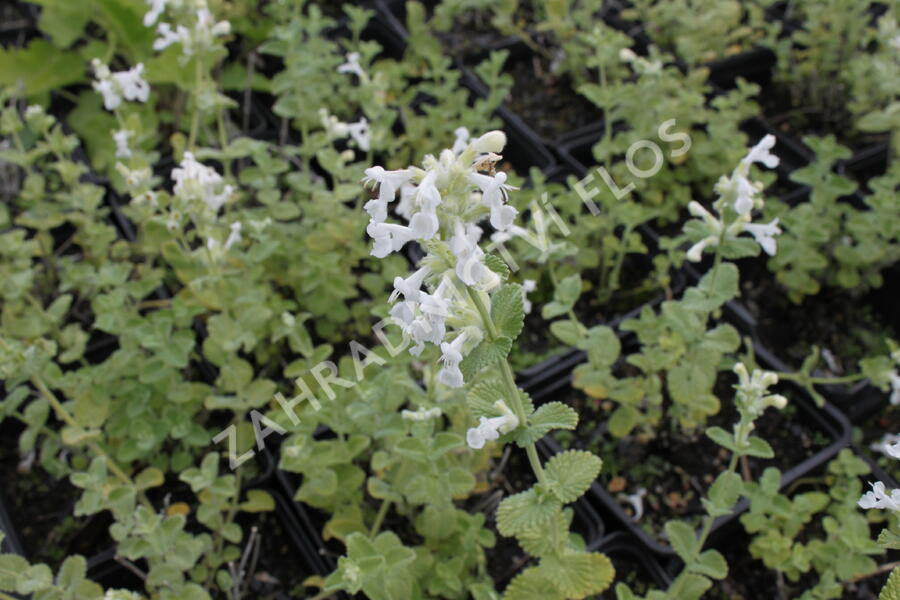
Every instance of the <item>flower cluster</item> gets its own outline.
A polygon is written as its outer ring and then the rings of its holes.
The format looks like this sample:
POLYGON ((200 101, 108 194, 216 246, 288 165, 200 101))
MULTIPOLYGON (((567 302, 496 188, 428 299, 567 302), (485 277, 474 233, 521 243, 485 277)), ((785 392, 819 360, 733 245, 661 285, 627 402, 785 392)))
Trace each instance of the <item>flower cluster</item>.
POLYGON ((763 207, 763 201, 760 195, 764 184, 749 180, 750 167, 755 163, 760 163, 769 168, 775 168, 779 163, 779 158, 770 152, 776 141, 773 135, 765 135, 748 153, 740 162, 730 176, 722 176, 715 188, 720 198, 714 203, 715 215, 694 200, 688 204, 689 213, 699 220, 700 228, 704 233, 703 237, 692 245, 686 255, 687 259, 694 262, 700 261, 704 250, 709 247, 716 247, 728 239, 735 238, 744 232, 750 233, 762 249, 769 255, 775 255, 777 248, 775 236, 781 232, 777 218, 767 224, 752 224, 752 210, 763 207), (737 217, 731 223, 725 224, 726 207, 737 217))
MULTIPOLYGON (((494 167, 506 142, 505 134, 494 130, 472 141, 466 128, 458 128, 453 148, 442 151, 438 157, 426 156, 422 166, 390 171, 377 166, 366 169, 364 183, 378 185, 378 195, 363 206, 371 218, 366 231, 375 240, 371 255, 381 258, 400 250, 407 242, 418 241, 429 251, 420 268, 406 278, 397 277, 394 282, 391 316, 415 344, 409 352, 420 355, 428 342, 441 348, 441 367, 438 380, 451 387, 462 387, 464 380, 460 367, 465 351, 477 345, 484 337, 483 325, 471 298, 460 291, 470 287, 473 293, 489 292, 498 286, 500 278, 485 262, 485 254, 479 245, 483 230, 476 224, 486 217, 495 229, 502 231, 510 227, 517 211, 506 203, 509 186, 504 172, 494 173, 494 167), (389 209, 399 194, 400 199, 395 208, 396 213, 406 224, 388 222, 389 209), (422 288, 427 282, 432 284, 432 292, 422 288), (456 331, 447 331, 450 324, 456 331)), ((497 429, 492 425, 485 425, 487 431, 497 429)))
POLYGON ((126 71, 112 73, 107 65, 96 58, 92 60, 92 65, 96 78, 92 85, 95 90, 102 95, 105 108, 110 111, 117 109, 121 104, 122 100, 144 102, 148 101, 150 89, 148 84, 143 78, 144 65, 140 63, 126 71))
POLYGON ((176 43, 181 43, 184 57, 189 57, 212 48, 216 38, 230 34, 231 28, 229 21, 216 21, 203 0, 188 3, 183 0, 146 0, 151 9, 144 15, 144 26, 151 27, 156 24, 168 6, 175 5, 183 9, 188 8, 193 9, 194 22, 191 28, 181 24, 173 26, 170 22, 159 22, 156 28, 158 37, 153 44, 153 49, 159 52, 176 43))
POLYGON ((217 213, 232 195, 235 188, 231 185, 223 185, 223 177, 212 168, 204 165, 196 160, 192 152, 185 152, 179 167, 172 170, 172 178, 175 183, 173 191, 176 196, 188 202, 201 201, 213 213, 217 213))
MULTIPOLYGON (((859 507, 866 509, 888 509, 894 511, 900 512, 900 490, 896 489, 892 490, 890 494, 887 493, 883 482, 878 481, 872 484, 872 490, 862 495, 858 502, 859 507)), ((883 441, 883 450, 885 454, 895 459, 900 460, 900 442, 897 441, 900 437, 893 435, 893 443, 883 441)))

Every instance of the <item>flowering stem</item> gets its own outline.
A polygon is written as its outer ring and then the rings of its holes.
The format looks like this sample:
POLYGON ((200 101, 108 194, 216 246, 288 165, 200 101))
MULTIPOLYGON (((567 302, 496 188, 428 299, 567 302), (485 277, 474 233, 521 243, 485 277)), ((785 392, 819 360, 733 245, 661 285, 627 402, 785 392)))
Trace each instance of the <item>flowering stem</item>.
MULTIPOLYGON (((506 395, 519 422, 519 426, 527 426, 527 418, 521 400, 518 388, 515 383, 514 375, 506 357, 498 359, 498 365, 501 372, 504 386, 506 390, 506 395)), ((476 308, 488 333, 489 342, 495 340, 498 336, 497 329, 483 300, 478 291, 471 287, 467 286, 468 293, 476 308)), ((531 466, 539 483, 545 484, 545 474, 533 442, 526 446, 526 452, 531 466)))
MULTIPOLYGON (((702 551, 704 545, 711 531, 711 529, 716 519, 711 515, 706 515, 701 532, 698 538, 698 544, 697 546, 698 550, 702 551)), ((733 453, 731 457, 727 471, 732 473, 736 471, 738 460, 738 454, 733 453)))

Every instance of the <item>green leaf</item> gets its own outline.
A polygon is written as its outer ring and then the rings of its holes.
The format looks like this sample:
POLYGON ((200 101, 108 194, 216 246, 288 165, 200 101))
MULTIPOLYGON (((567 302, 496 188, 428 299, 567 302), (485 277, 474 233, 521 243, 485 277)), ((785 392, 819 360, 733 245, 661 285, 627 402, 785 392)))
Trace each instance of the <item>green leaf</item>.
POLYGON ((504 592, 503 600, 565 600, 566 597, 559 588, 556 577, 548 577, 545 571, 538 567, 531 567, 522 572, 511 581, 504 592))
POLYGON ((256 513, 261 512, 269 512, 274 510, 275 504, 273 497, 267 491, 263 490, 254 489, 247 491, 247 500, 239 505, 239 509, 244 512, 256 513))
POLYGON ((16 87, 21 83, 24 87, 26 95, 33 96, 64 87, 82 80, 85 74, 84 63, 77 53, 63 51, 56 48, 46 41, 38 39, 31 42, 25 49, 0 49, 0 86, 16 87))
POLYGON ((731 471, 723 471, 716 479, 709 489, 708 498, 702 501, 708 513, 714 517, 725 515, 730 513, 739 498, 742 488, 742 480, 737 474, 731 471))
POLYGON ((669 541, 673 549, 686 564, 693 562, 699 550, 696 532, 685 521, 668 521, 665 526, 665 531, 669 541))
POLYGON ((569 319, 550 323, 550 328, 551 333, 564 343, 571 346, 577 346, 586 332, 584 326, 577 322, 569 319))
POLYGON ((515 340, 521 332, 524 322, 524 314, 522 288, 519 284, 507 283, 491 296, 491 317, 497 328, 499 335, 515 340))
POLYGON ((583 598, 601 593, 609 587, 615 578, 615 570, 609 558, 601 553, 578 553, 570 552, 558 557, 554 556, 545 558, 542 562, 542 567, 548 568, 553 575, 554 579, 566 598, 583 598))
POLYGON ((499 505, 496 515, 498 531, 503 535, 508 537, 535 527, 541 526, 556 514, 561 508, 560 503, 554 498, 547 494, 539 494, 534 487, 524 492, 505 498, 499 505))
POLYGON ((596 368, 606 368, 611 366, 615 363, 619 356, 621 351, 621 344, 619 339, 611 327, 605 326, 594 326, 588 330, 586 335, 576 344, 578 348, 587 352, 589 362, 596 368))
POLYGON ((717 426, 709 428, 705 431, 706 435, 716 443, 733 452, 737 452, 735 441, 733 435, 722 428, 717 426))
POLYGON ((774 457, 774 451, 767 441, 758 437, 752 437, 748 439, 749 444, 748 447, 741 450, 739 453, 743 455, 751 456, 766 459, 770 459, 774 457))
POLYGON ((80 37, 91 16, 91 3, 86 1, 56 0, 30 0, 35 3, 42 6, 39 28, 50 36, 56 46, 62 48, 67 48, 80 37))
POLYGON ((574 409, 560 402, 554 401, 542 405, 529 417, 529 427, 520 429, 516 434, 515 441, 520 447, 524 447, 539 440, 550 431, 556 429, 573 430, 578 424, 578 414, 574 409))
POLYGON ((141 491, 162 485, 164 482, 164 475, 162 471, 155 467, 148 467, 139 473, 135 478, 135 486, 139 492, 141 491))
POLYGON ((885 585, 882 589, 879 596, 879 600, 900 600, 900 567, 895 567, 892 571, 885 585))
POLYGON ((728 573, 728 566, 723 556, 717 550, 708 550, 699 555, 696 561, 689 564, 689 570, 693 572, 708 576, 714 579, 724 579, 728 573))
POLYGON ((17 583, 20 574, 27 570, 29 565, 27 561, 20 556, 12 554, 2 554, 0 557, 0 590, 12 592, 16 591, 17 583))
POLYGON ((512 346, 512 340, 504 336, 497 339, 492 342, 488 340, 484 340, 472 351, 466 356, 460 364, 460 369, 464 376, 465 380, 470 380, 482 369, 486 366, 506 358, 510 351, 512 346))
POLYGON ((573 450, 569 450, 556 455, 548 461, 545 467, 546 478, 554 495, 564 504, 573 502, 588 490, 599 474, 602 467, 602 460, 590 452, 573 450))

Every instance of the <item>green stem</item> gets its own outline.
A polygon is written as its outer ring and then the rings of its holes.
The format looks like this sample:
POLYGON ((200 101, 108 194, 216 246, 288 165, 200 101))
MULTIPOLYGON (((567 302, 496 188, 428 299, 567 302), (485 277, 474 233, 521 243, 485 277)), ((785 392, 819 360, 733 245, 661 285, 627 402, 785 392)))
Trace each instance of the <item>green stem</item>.
MULTIPOLYGON (((506 357, 497 360, 502 377, 507 397, 510 401, 512 409, 519 421, 519 426, 527 426, 527 417, 521 399, 518 388, 515 383, 514 375, 506 357)), ((489 342, 495 340, 498 336, 497 329, 479 292, 471 287, 467 286, 468 293, 474 304, 488 333, 489 342)), ((544 471, 533 442, 526 446, 526 452, 533 471, 539 483, 545 486, 546 482, 544 471)))
MULTIPOLYGON (((79 430, 84 429, 65 408, 55 395, 44 383, 38 376, 34 376, 30 379, 32 383, 50 404, 54 409, 57 415, 67 424, 79 430)), ((109 469, 122 483, 134 487, 135 485, 131 478, 120 468, 112 457, 96 442, 89 442, 89 448, 96 454, 104 458, 109 469)), ((152 509, 152 505, 142 491, 140 495, 142 503, 152 509)))
POLYGON ((818 377, 808 376, 803 373, 791 373, 775 372, 780 379, 801 382, 807 382, 817 384, 831 385, 855 382, 866 378, 866 375, 860 373, 837 377, 818 377))
POLYGON ((188 148, 193 151, 195 148, 200 119, 200 111, 198 99, 203 76, 202 65, 200 60, 195 58, 195 81, 194 92, 195 96, 191 126, 188 143, 188 148))
MULTIPOLYGON (((720 243, 716 247, 714 262, 712 269, 712 274, 711 278, 710 289, 714 289, 715 282, 722 259, 721 244, 722 240, 720 237, 720 243)), ((724 234, 721 236, 724 237, 724 234)))
MULTIPOLYGON (((608 287, 612 291, 618 290, 619 285, 619 279, 626 252, 624 248, 617 254, 616 261, 609 279, 608 287)), ((629 225, 624 228, 622 239, 625 243, 627 239, 633 230, 633 227, 629 225)))
POLYGON ((391 500, 387 499, 383 499, 380 507, 369 533, 369 538, 374 538, 380 529, 381 526, 391 505, 391 500))

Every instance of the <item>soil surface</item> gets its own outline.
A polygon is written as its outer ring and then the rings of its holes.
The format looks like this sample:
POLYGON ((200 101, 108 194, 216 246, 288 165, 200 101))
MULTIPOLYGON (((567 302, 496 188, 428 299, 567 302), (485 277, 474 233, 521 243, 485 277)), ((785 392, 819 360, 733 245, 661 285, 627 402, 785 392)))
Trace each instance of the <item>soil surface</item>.
POLYGON ((54 572, 67 555, 80 554, 89 557, 113 543, 106 530, 112 521, 107 512, 89 517, 73 517, 74 507, 81 494, 81 490, 73 486, 66 477, 58 481, 41 467, 37 457, 28 469, 18 453, 18 439, 23 427, 15 425, 10 420, 2 424, 0 436, 0 501, 4 502, 26 553, 32 563, 47 563, 54 572))
MULTIPOLYGON (((754 559, 747 550, 751 539, 745 535, 732 536, 730 543, 719 548, 729 566, 729 573, 726 579, 715 583, 713 587, 704 597, 713 600, 755 600, 763 598, 797 598, 807 589, 816 584, 818 580, 816 574, 806 574, 796 582, 791 582, 784 578, 781 583, 782 592, 779 597, 779 580, 776 572, 767 568, 761 560, 754 559)), ((845 585, 841 600, 876 600, 888 577, 888 573, 865 579, 859 582, 845 585)))
POLYGON ((887 336, 896 339, 900 331, 900 313, 888 298, 891 294, 887 284, 891 275, 885 274, 885 286, 862 295, 851 290, 824 287, 816 296, 808 296, 799 304, 793 304, 765 266, 764 258, 740 261, 744 303, 757 321, 758 340, 785 362, 793 366, 799 366, 814 344, 834 354, 837 369, 835 376, 857 372, 857 361, 865 357, 888 352, 884 341, 887 336))
MULTIPOLYGON (((601 425, 606 420, 613 405, 590 398, 573 389, 567 395, 555 399, 574 407, 580 415, 579 428, 574 432, 559 432, 554 435, 563 446, 588 449, 599 455, 605 463, 599 481, 618 500, 627 514, 634 515, 634 509, 624 497, 642 488, 647 491, 643 501, 644 513, 639 525, 652 537, 664 543, 662 533, 665 522, 672 519, 684 519, 699 527, 705 512, 700 501, 717 475, 727 468, 731 454, 701 433, 690 435, 670 426, 659 426, 655 437, 633 434, 617 440, 610 436, 601 425)), ((768 410, 757 420, 754 434, 766 440, 773 448, 775 457, 769 460, 750 458, 739 463, 738 472, 746 479, 759 477, 765 468, 772 466, 779 468, 783 473, 823 448, 831 441, 826 432, 807 422, 791 402, 796 395, 792 388, 786 387, 778 391, 788 397, 788 406, 782 411, 768 410)), ((719 413, 708 420, 707 426, 719 426, 730 431, 738 418, 736 409, 730 401, 722 400, 722 407, 719 413)), ((722 376, 716 390, 719 399, 729 398, 732 376, 722 376)))

